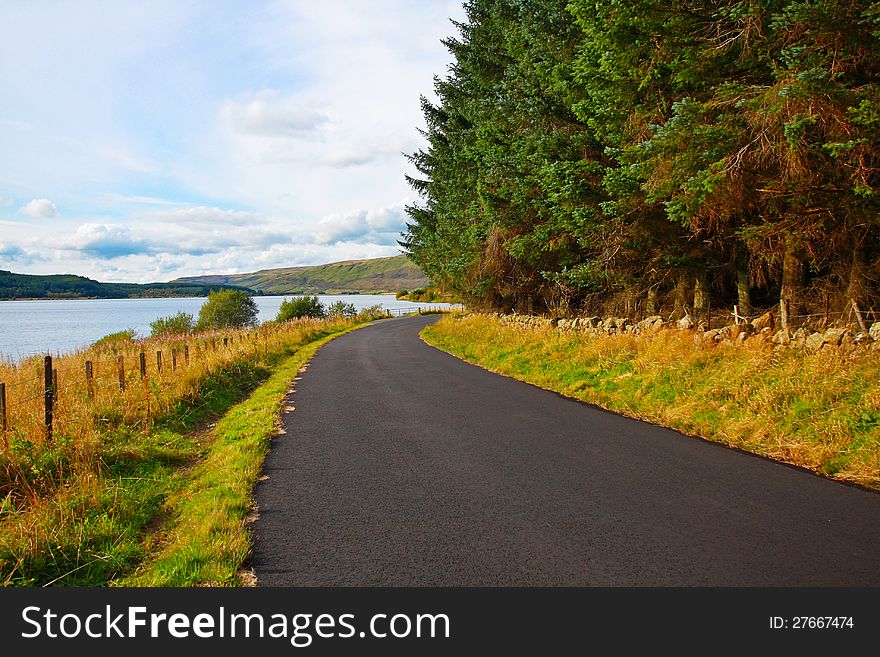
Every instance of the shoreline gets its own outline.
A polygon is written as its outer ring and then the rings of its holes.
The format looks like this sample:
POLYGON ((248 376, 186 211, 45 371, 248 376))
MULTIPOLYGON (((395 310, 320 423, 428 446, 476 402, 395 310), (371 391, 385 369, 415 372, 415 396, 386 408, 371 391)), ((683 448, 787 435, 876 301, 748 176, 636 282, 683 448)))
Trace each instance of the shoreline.
MULTIPOLYGON (((163 295, 159 296, 136 296, 114 297, 28 297, 0 298, 0 302, 17 301, 75 301, 108 300, 136 300, 159 299, 182 299, 207 298, 207 295, 163 295)), ((312 296, 377 296, 394 295, 395 291, 337 291, 315 292, 300 292, 273 293, 259 292, 251 296, 260 297, 312 296)), ((417 301, 410 301, 412 303, 428 303, 417 301)), ((409 301, 409 299, 398 299, 402 301, 409 301)), ((444 303, 444 301, 438 301, 437 303, 444 303)))

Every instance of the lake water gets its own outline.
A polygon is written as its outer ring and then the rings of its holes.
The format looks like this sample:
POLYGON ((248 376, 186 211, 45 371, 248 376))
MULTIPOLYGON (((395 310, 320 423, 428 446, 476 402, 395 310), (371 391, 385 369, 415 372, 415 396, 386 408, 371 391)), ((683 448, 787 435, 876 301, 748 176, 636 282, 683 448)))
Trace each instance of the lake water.
MULTIPOLYGON (((0 301, 0 357, 15 360, 38 353, 66 353, 88 345, 108 334, 127 329, 135 329, 139 336, 149 336, 151 321, 183 311, 197 317, 206 297, 192 298, 121 299, 103 300, 50 300, 0 301)), ((394 295, 319 295, 320 301, 327 306, 339 300, 352 304, 358 309, 379 305, 386 309, 409 309, 450 306, 437 303, 427 304, 396 300, 394 295)), ((283 300, 291 296, 255 296, 255 301, 259 310, 259 321, 273 320, 283 300)))

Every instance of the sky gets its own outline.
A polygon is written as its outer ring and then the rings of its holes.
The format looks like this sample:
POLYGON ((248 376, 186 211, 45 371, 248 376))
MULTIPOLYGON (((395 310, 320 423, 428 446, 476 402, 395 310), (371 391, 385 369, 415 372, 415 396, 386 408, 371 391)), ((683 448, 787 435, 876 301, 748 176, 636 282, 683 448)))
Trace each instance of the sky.
POLYGON ((320 0, 255 1, 141 0, 134 2, 87 0, 5 0, 0 7, 0 269, 23 273, 74 273, 105 281, 164 281, 186 275, 241 272, 399 254, 398 240, 407 220, 403 207, 417 198, 403 176, 411 170, 403 154, 422 148, 420 95, 433 98, 433 76, 445 74, 451 57, 440 41, 456 31, 449 19, 462 20, 461 0, 320 0))

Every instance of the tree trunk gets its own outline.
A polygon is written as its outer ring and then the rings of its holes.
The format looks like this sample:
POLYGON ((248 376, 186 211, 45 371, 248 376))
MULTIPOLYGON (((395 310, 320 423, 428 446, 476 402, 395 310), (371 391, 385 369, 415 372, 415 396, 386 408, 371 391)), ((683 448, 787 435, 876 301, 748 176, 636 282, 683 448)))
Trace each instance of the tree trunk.
POLYGON ((741 254, 736 260, 736 276, 737 292, 738 308, 740 316, 748 317, 752 311, 748 265, 747 258, 741 254))
POLYGON ((704 321, 707 319, 709 305, 710 301, 708 272, 704 270, 700 270, 695 274, 693 304, 694 312, 697 318, 704 321))
POLYGON ((656 287, 652 287, 647 290, 645 305, 645 316, 651 316, 656 315, 658 311, 657 291, 656 287))
POLYGON ((849 279, 846 294, 848 298, 844 300, 846 307, 852 301, 862 305, 865 301, 866 281, 865 268, 866 270, 867 255, 864 246, 866 240, 856 238, 853 247, 849 275, 849 279))
POLYGON ((675 293, 675 315, 679 317, 689 313, 690 307, 690 303, 693 298, 692 294, 693 290, 693 273, 689 270, 683 270, 679 273, 675 293))
POLYGON ((805 270, 805 265, 802 251, 799 244, 793 239, 789 238, 786 243, 783 263, 782 286, 780 300, 787 303, 788 309, 793 316, 803 314, 803 290, 805 270))

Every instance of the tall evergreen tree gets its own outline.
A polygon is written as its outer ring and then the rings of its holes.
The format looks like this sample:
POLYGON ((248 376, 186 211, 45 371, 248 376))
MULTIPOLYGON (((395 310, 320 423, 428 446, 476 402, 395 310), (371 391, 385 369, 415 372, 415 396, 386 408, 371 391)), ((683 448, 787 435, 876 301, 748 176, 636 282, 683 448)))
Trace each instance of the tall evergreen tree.
POLYGON ((682 2, 599 0, 469 0, 458 37, 445 42, 456 60, 446 77, 436 80, 437 106, 423 99, 428 147, 410 156, 421 177, 410 180, 424 200, 408 209, 412 220, 402 244, 435 281, 481 306, 532 311, 641 310, 653 313, 659 305, 704 313, 709 304, 770 305, 781 297, 795 313, 829 294, 841 309, 852 300, 869 305, 878 299, 877 152, 880 110, 877 99, 880 2, 827 0, 689 0, 682 2))

